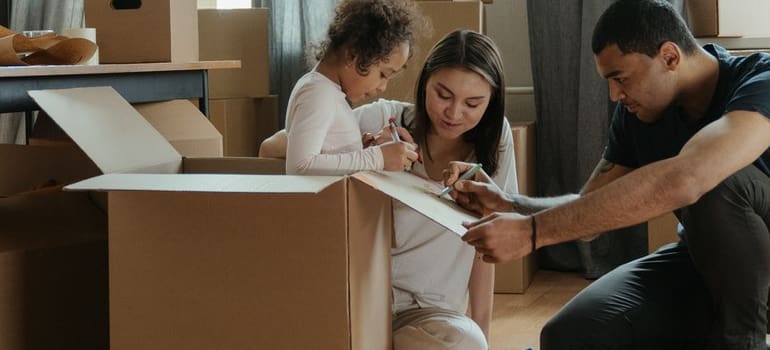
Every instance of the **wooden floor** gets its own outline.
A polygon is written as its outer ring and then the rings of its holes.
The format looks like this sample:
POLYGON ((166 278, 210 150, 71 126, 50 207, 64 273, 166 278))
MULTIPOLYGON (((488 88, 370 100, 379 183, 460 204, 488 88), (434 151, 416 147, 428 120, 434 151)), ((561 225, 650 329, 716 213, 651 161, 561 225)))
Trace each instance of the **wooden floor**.
POLYGON ((490 348, 497 350, 521 350, 531 347, 535 349, 539 349, 539 332, 543 325, 568 301, 576 294, 590 283, 579 273, 563 273, 541 270, 535 274, 533 282, 524 294, 495 294, 493 315, 492 319, 490 348))
MULTIPOLYGON (((551 271, 540 270, 535 275, 533 282, 524 294, 495 294, 491 334, 490 348, 496 350, 523 350, 529 347, 539 350, 539 332, 543 325, 570 299, 590 283, 579 273, 563 273, 551 271)), ((770 344, 770 333, 766 339, 770 344)))

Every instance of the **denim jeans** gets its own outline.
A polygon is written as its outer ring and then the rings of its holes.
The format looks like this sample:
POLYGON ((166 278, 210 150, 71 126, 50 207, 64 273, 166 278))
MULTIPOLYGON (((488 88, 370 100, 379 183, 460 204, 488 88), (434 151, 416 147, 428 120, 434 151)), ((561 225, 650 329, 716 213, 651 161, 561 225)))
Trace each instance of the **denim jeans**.
POLYGON ((623 265, 600 278, 577 295, 548 322, 541 332, 541 350, 581 349, 758 349, 765 350, 768 314, 768 296, 770 286, 770 178, 752 165, 734 174, 702 197, 693 205, 683 208, 677 213, 685 230, 683 242, 666 245, 650 255, 623 265))

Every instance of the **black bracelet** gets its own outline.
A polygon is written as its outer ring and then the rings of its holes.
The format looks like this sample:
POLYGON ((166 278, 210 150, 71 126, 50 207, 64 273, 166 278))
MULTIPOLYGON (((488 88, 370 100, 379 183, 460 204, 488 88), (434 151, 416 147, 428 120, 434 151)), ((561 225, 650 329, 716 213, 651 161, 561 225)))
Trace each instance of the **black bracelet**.
POLYGON ((536 244, 537 234, 536 224, 535 215, 532 215, 531 218, 532 234, 531 232, 532 252, 535 252, 536 248, 536 244))

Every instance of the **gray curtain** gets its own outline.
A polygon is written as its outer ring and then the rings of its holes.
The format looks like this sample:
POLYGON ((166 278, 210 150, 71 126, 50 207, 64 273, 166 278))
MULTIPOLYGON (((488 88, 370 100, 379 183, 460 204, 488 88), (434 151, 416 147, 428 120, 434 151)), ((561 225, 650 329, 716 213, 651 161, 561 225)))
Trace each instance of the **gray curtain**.
MULTIPOLYGON (((537 156, 538 194, 544 196, 578 192, 590 175, 601 156, 607 139, 609 123, 614 104, 609 100, 607 82, 597 74, 590 44, 594 25, 603 12, 614 0, 527 0, 530 43, 538 127, 537 132, 537 156)), ((647 253, 647 236, 646 223, 605 234, 591 242, 571 242, 544 248, 539 252, 541 268, 563 270, 582 270, 587 278, 596 278, 623 263, 647 253)), ((672 0, 679 9, 683 8, 683 0, 672 0)))
MULTIPOLYGON (((10 19, 10 29, 19 32, 31 30, 51 29, 58 33, 67 28, 83 27, 83 0, 11 0, 10 19)), ((0 114, 0 143, 24 143, 25 139, 24 126, 24 113, 0 114)))
POLYGON ((306 52, 308 44, 320 41, 324 38, 329 21, 333 18, 334 10, 337 0, 272 0, 263 2, 263 6, 271 8, 270 25, 270 67, 271 93, 279 95, 279 125, 284 128, 286 106, 292 89, 296 81, 309 70, 306 52))

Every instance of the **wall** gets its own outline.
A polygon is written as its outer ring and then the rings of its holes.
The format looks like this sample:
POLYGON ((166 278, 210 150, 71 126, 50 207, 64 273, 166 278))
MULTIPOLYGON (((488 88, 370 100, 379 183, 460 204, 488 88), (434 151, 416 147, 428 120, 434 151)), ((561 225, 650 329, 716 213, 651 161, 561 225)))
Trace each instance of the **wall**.
POLYGON ((485 9, 486 32, 499 46, 504 60, 507 85, 506 113, 510 121, 532 121, 536 119, 534 96, 532 89, 532 74, 529 45, 527 9, 526 0, 498 0, 490 4, 484 5, 485 9))

